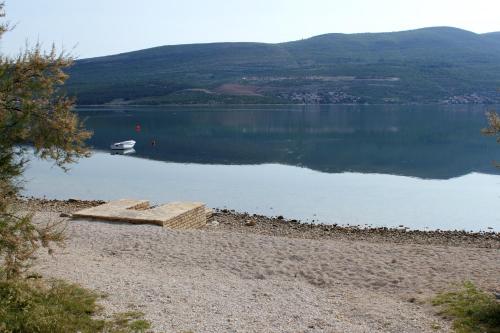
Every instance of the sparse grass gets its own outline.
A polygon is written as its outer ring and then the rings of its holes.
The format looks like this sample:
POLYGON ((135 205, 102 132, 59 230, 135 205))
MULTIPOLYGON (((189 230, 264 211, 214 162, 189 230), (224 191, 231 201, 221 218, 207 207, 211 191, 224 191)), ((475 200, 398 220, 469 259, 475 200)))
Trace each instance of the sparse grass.
POLYGON ((74 284, 70 284, 62 281, 53 281, 45 282, 41 280, 28 280, 17 279, 13 280, 0 280, 0 333, 8 333, 50 333, 68 333, 72 332, 91 333, 97 332, 116 333, 149 332, 150 323, 142 319, 143 313, 131 312, 118 314, 109 319, 104 319, 100 317, 102 309, 97 303, 100 295, 74 284))
POLYGON ((431 325, 431 329, 432 329, 436 331, 437 331, 441 329, 441 326, 440 325, 436 323, 432 323, 431 325))
POLYGON ((441 325, 440 325, 437 323, 433 323, 432 322, 431 327, 434 331, 438 331, 442 328, 441 325))
POLYGON ((457 333, 500 333, 500 303, 495 300, 492 296, 476 288, 474 284, 470 282, 465 282, 462 287, 457 290, 440 294, 432 300, 432 304, 440 308, 439 314, 449 318, 453 319, 453 327, 457 333))

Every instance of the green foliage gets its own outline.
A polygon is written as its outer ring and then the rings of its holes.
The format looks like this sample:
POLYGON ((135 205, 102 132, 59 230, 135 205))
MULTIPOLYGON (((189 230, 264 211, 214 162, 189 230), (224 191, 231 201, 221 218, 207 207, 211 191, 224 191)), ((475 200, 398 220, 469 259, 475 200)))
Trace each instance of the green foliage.
MULTIPOLYGON (((76 114, 72 112, 73 100, 62 93, 61 88, 67 78, 65 70, 73 61, 65 53, 57 54, 54 48, 48 53, 43 53, 39 44, 32 49, 28 49, 16 58, 0 57, 0 282, 0 332, 11 333, 105 332, 114 333, 146 332, 150 326, 139 313, 119 314, 110 319, 96 319, 102 312, 96 301, 100 298, 97 294, 75 285, 60 281, 45 283, 39 279, 23 280, 23 274, 37 250, 42 247, 51 250, 51 244, 60 244, 64 238, 63 234, 64 228, 58 223, 41 226, 34 225, 31 214, 24 216, 13 207, 12 203, 20 188, 20 180, 26 163, 28 150, 33 151, 35 156, 53 161, 61 168, 90 153, 84 142, 92 134, 85 130, 76 114)), ((0 36, 10 28, 5 24, 0 24, 0 36)), ((0 2, 0 13, 5 6, 0 2)))
POLYGON ((453 318, 453 326, 457 333, 500 333, 500 303, 495 300, 492 296, 478 289, 470 282, 465 282, 461 289, 454 291, 440 294, 433 299, 432 304, 440 308, 440 314, 449 317, 453 318))
MULTIPOLYGON (((63 167, 68 163, 74 162, 77 158, 88 155, 89 151, 85 146, 84 141, 90 137, 91 133, 85 130, 81 122, 72 110, 74 103, 73 99, 68 97, 60 90, 68 77, 64 70, 73 63, 73 59, 64 53, 57 53, 54 47, 49 53, 42 52, 41 46, 37 44, 32 49, 27 49, 15 58, 0 57, 0 184, 2 197, 15 195, 19 187, 14 183, 14 179, 22 174, 23 168, 27 161, 26 156, 26 146, 30 145, 38 157, 52 160, 59 166, 63 167)), ((9 29, 8 25, 0 23, 0 36, 9 29)), ((3 9, 4 5, 0 2, 0 17, 4 16, 3 9)), ((0 208, 5 209, 5 203, 0 208)))
MULTIPOLYGON (((496 137, 496 143, 500 143, 500 116, 495 112, 491 111, 486 114, 488 122, 488 127, 483 129, 482 132, 483 134, 496 137)), ((497 167, 500 167, 500 164, 496 163, 495 163, 497 167)))
POLYGON ((500 116, 495 112, 487 112, 488 127, 482 130, 483 134, 493 136, 495 136, 498 143, 499 142, 500 144, 500 116))
POLYGON ((50 253, 52 250, 51 246, 54 244, 61 244, 64 238, 63 234, 64 228, 60 222, 53 223, 41 226, 37 226, 32 223, 30 215, 19 217, 3 212, 0 216, 0 257, 3 261, 0 271, 0 278, 10 279, 20 276, 30 265, 30 260, 36 251, 41 247, 48 248, 50 253))
MULTIPOLYGON (((73 162, 79 157, 88 155, 89 151, 85 146, 84 141, 90 137, 90 133, 84 129, 76 114, 72 113, 73 100, 60 93, 60 87, 68 77, 62 70, 71 64, 72 60, 64 54, 57 55, 55 49, 47 54, 41 52, 39 44, 33 49, 27 51, 15 59, 0 58, 0 129, 1 133, 0 144, 3 154, 2 159, 7 165, 14 168, 7 175, 18 175, 24 163, 23 158, 15 158, 14 155, 21 156, 26 150, 18 147, 29 144, 34 148, 35 154, 44 159, 52 159, 60 166, 73 162)), ((1 170, 9 170, 6 166, 1 170)))
POLYGON ((134 332, 146 332, 150 329, 151 325, 148 321, 143 319, 144 314, 140 312, 134 312, 127 312, 123 313, 115 314, 112 319, 106 322, 104 326, 105 327, 104 331, 109 332, 119 333, 134 332))
POLYGON ((142 319, 143 314, 136 312, 118 314, 109 319, 102 319, 102 309, 96 302, 100 299, 99 295, 75 285, 60 281, 52 281, 48 282, 17 279, 19 280, 0 280, 0 332, 11 333, 67 333, 72 332, 93 333, 97 332, 118 333, 147 332, 150 327, 150 323, 142 319))
POLYGON ((120 99, 138 104, 203 103, 247 103, 247 97, 218 92, 217 88, 226 83, 255 86, 267 99, 256 99, 255 103, 266 103, 270 99, 297 102, 290 97, 296 93, 341 91, 360 98, 360 102, 386 103, 436 102, 451 96, 476 93, 495 99, 495 90, 500 86, 500 39, 497 34, 478 34, 454 28, 438 27, 391 33, 356 34, 329 34, 298 41, 275 44, 251 43, 220 43, 164 46, 116 55, 80 60, 70 69, 71 76, 67 89, 78 96, 79 104, 101 104, 120 99), (205 89, 214 92, 207 96, 185 96, 187 89, 205 89), (397 77, 399 80, 383 80, 397 77))
MULTIPOLYGON (((7 278, 14 278, 20 275, 27 266, 35 251, 41 247, 48 248, 51 243, 62 241, 62 230, 56 225, 39 227, 32 224, 30 216, 21 216, 12 205, 12 201, 21 187, 21 178, 25 166, 28 161, 28 151, 33 151, 35 156, 53 161, 63 169, 69 163, 75 162, 79 157, 88 156, 89 151, 84 142, 92 134, 85 130, 81 122, 72 110, 74 102, 60 90, 68 76, 64 70, 73 62, 72 58, 63 53, 57 54, 54 48, 48 53, 42 52, 39 44, 33 48, 28 49, 15 58, 0 57, 0 257, 2 275, 7 278)), ((0 36, 10 28, 5 24, 0 24, 0 36)), ((2 12, 4 5, 0 2, 0 17, 5 16, 2 12)))

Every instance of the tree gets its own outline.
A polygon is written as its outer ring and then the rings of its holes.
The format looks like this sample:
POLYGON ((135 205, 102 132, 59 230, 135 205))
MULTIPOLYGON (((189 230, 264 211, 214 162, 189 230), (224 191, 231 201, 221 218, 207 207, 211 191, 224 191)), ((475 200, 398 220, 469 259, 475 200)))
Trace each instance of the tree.
MULTIPOLYGON (((23 216, 13 210, 12 204, 22 186, 22 176, 24 168, 30 156, 52 160, 62 168, 82 157, 87 156, 91 153, 85 145, 85 140, 91 136, 90 132, 85 130, 82 123, 72 111, 74 100, 65 95, 61 88, 68 77, 64 71, 74 60, 64 52, 57 53, 53 46, 51 52, 43 52, 40 44, 36 44, 33 48, 28 48, 15 58, 0 55, 0 262, 2 262, 1 273, 8 278, 19 276, 26 267, 35 251, 42 246, 50 249, 50 243, 62 241, 62 231, 55 225, 40 227, 31 222, 31 216, 23 216)), ((7 23, 0 23, 0 38, 10 29, 7 23)), ((0 17, 5 17, 4 3, 0 3, 0 17)))
POLYGON ((483 130, 482 132, 487 135, 495 136, 498 143, 499 142, 500 144, 500 116, 495 112, 489 112, 486 114, 488 122, 488 127, 484 129, 483 130))
MULTIPOLYGON (((63 231, 57 223, 38 227, 33 223, 30 215, 24 216, 15 210, 12 205, 21 187, 21 177, 29 156, 52 160, 62 168, 82 157, 90 155, 84 141, 92 134, 83 128, 82 123, 72 111, 74 101, 63 94, 61 88, 67 78, 64 71, 72 62, 72 58, 63 53, 57 54, 54 48, 48 53, 41 52, 41 47, 38 43, 34 48, 26 50, 16 58, 0 57, 0 328, 0 332, 14 332, 61 333, 71 331, 121 333, 149 332, 150 323, 143 319, 143 313, 131 312, 116 314, 112 319, 103 319, 102 308, 97 304, 98 294, 75 285, 60 281, 46 282, 21 278, 35 251, 41 247, 51 249, 51 244, 63 241, 63 231)), ((9 30, 7 24, 0 24, 0 37, 9 30)), ((4 17, 3 10, 4 4, 0 2, 0 17, 4 17)))

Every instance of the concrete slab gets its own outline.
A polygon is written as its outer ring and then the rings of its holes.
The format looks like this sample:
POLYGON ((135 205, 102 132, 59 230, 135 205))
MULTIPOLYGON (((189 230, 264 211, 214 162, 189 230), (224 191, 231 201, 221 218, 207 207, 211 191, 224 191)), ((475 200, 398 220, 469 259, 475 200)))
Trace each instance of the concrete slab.
POLYGON ((81 210, 72 215, 76 218, 84 218, 99 219, 109 221, 126 222, 140 224, 153 224, 176 229, 196 228, 200 228, 206 225, 206 208, 204 203, 196 202, 175 202, 169 203, 153 208, 149 208, 149 202, 145 200, 141 200, 121 199, 98 206, 81 210))

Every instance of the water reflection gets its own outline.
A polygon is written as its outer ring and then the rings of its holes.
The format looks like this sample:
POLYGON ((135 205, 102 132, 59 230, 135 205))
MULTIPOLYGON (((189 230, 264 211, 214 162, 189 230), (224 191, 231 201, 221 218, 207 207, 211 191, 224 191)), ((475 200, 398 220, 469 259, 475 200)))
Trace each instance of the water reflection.
POLYGON ((136 153, 135 149, 131 148, 132 149, 116 150, 110 150, 111 155, 130 155, 136 153))
POLYGON ((106 150, 111 142, 132 139, 137 141, 135 156, 163 161, 211 164, 251 164, 274 163, 305 167, 324 172, 333 173, 349 171, 356 172, 393 174, 438 179, 446 179, 475 172, 498 173, 491 162, 499 153, 499 147, 492 138, 484 138, 479 131, 485 126, 484 107, 410 106, 331 106, 311 107, 275 106, 269 107, 196 107, 80 109, 81 115, 87 119, 87 126, 95 132, 90 143, 97 149, 106 150))

